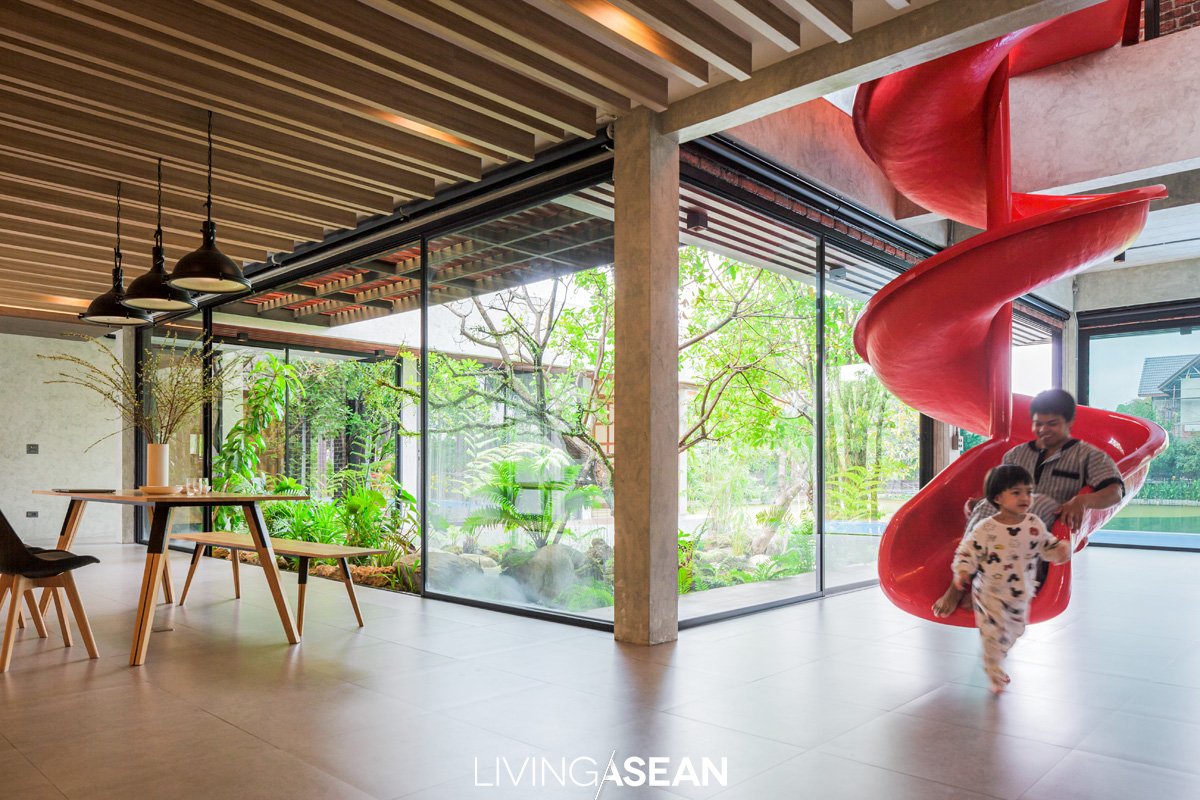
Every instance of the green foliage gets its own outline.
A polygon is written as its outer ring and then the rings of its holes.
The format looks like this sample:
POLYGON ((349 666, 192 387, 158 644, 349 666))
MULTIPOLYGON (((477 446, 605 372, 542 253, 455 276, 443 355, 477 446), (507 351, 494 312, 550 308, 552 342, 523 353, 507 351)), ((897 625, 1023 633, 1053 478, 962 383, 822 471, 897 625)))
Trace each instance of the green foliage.
POLYGON ((597 486, 580 483, 582 468, 561 451, 545 447, 502 447, 481 455, 474 471, 475 485, 473 495, 484 503, 464 520, 462 529, 472 535, 487 528, 498 528, 506 533, 518 531, 525 533, 536 548, 544 547, 552 538, 557 544, 566 533, 568 521, 601 491, 597 486))
MULTIPOLYGON (((418 432, 408 431, 401 423, 401 412, 405 402, 416 401, 408 393, 395 386, 397 363, 405 354, 401 354, 390 360, 373 361, 320 359, 296 362, 292 365, 304 389, 303 394, 291 397, 293 427, 305 426, 309 433, 340 448, 350 464, 374 464, 378 471, 394 472, 396 436, 418 436, 418 432)), ((323 475, 314 474, 315 462, 304 463, 298 450, 287 468, 324 494, 336 496, 337 492, 322 484, 323 475)))
POLYGON ((1136 398, 1127 402, 1119 404, 1115 409, 1117 413, 1125 414, 1141 418, 1162 425, 1163 421, 1155 409, 1152 400, 1148 398, 1136 398))
POLYGON ((1187 480, 1183 481, 1153 481, 1145 483, 1138 492, 1137 497, 1144 500, 1175 500, 1200 501, 1200 483, 1194 480, 1187 480))
POLYGON ((568 588, 554 600, 554 604, 559 606, 569 611, 585 611, 600 608, 612 607, 614 602, 613 584, 598 580, 591 580, 574 584, 568 588))
POLYGON ((988 440, 985 436, 972 432, 961 430, 960 435, 962 444, 962 448, 961 452, 964 452, 983 443, 988 440))
POLYGON ((905 465, 892 462, 872 464, 868 466, 851 466, 845 468, 827 483, 827 516, 843 520, 876 520, 882 518, 878 503, 878 496, 890 477, 905 469, 905 465))
MULTIPOLYGON (((302 396, 304 391, 293 366, 280 361, 273 355, 268 353, 252 363, 246 375, 247 386, 241 419, 231 426, 214 460, 214 489, 218 491, 237 491, 264 492, 267 487, 267 480, 260 470, 260 462, 267 445, 266 434, 268 429, 284 420, 288 395, 302 396)), ((222 506, 217 512, 216 523, 219 528, 228 530, 241 527, 241 513, 234 509, 222 506)))
POLYGON ((1169 481, 1185 481, 1194 484, 1200 480, 1200 436, 1189 439, 1172 439, 1166 451, 1151 462, 1149 476, 1150 482, 1169 481))

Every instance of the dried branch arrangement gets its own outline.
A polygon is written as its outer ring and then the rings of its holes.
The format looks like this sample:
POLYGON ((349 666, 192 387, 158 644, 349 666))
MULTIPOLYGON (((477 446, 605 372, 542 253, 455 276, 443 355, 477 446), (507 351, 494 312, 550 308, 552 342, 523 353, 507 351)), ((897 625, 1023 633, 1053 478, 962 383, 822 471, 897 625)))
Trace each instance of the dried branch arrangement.
POLYGON ((169 334, 161 343, 147 349, 138 375, 124 365, 120 357, 99 339, 78 337, 93 344, 99 356, 96 364, 71 354, 43 355, 38 357, 66 365, 57 379, 46 382, 79 386, 94 392, 117 410, 124 425, 118 433, 132 428, 141 431, 149 444, 168 443, 182 425, 207 402, 218 403, 238 385, 231 378, 244 367, 241 359, 213 359, 213 375, 206 378, 204 353, 206 340, 202 338, 180 343, 174 334, 169 334), (144 403, 137 390, 139 376, 146 395, 144 403))

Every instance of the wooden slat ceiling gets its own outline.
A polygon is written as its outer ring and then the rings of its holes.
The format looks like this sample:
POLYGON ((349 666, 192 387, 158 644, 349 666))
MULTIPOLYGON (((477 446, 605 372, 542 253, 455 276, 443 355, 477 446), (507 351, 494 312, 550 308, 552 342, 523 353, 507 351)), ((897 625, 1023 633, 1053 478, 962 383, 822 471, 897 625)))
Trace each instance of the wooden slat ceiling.
MULTIPOLYGON (((154 219, 156 158, 164 158, 164 228, 168 265, 198 245, 205 187, 205 118, 214 113, 214 213, 221 250, 241 262, 258 262, 463 181, 478 180, 490 167, 531 159, 542 149, 572 137, 591 137, 599 126, 642 104, 656 110, 715 83, 747 79, 753 71, 798 51, 853 35, 854 0, 3 0, 0 8, 0 314, 36 311, 77 313, 109 284, 114 236, 116 182, 123 181, 126 282, 148 269, 154 219)), ((906 5, 903 0, 856 0, 872 23, 906 5)))

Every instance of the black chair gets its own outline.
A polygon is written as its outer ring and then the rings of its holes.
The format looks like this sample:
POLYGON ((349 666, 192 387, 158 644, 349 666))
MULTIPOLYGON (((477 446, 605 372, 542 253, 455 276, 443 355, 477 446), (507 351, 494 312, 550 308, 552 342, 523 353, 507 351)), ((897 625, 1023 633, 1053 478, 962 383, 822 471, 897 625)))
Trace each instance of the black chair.
POLYGON ((24 544, 0 511, 0 609, 7 593, 12 594, 0 655, 0 674, 9 669, 16 632, 21 616, 20 602, 23 596, 28 604, 40 637, 47 636, 44 623, 33 596, 33 589, 46 587, 54 593, 65 644, 71 645, 69 627, 57 594, 59 588, 65 592, 90 658, 95 659, 99 656, 86 615, 71 573, 73 569, 100 562, 96 557, 84 555, 80 556, 66 551, 31 548, 24 544))

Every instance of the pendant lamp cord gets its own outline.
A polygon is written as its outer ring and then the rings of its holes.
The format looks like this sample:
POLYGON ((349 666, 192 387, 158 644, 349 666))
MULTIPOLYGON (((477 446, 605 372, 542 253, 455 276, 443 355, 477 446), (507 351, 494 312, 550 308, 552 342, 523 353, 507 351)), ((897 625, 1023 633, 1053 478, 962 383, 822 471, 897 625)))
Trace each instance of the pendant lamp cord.
POLYGON ((208 169, 207 176, 207 197, 205 205, 207 212, 207 221, 211 223, 212 197, 212 156, 213 152, 212 141, 212 111, 209 109, 207 120, 208 169))
POLYGON ((122 183, 118 181, 117 190, 117 208, 116 229, 117 233, 116 242, 116 246, 114 252, 114 279, 119 281, 121 274, 121 263, 122 257, 120 245, 121 241, 120 234, 121 210, 121 197, 122 183))
POLYGON ((163 237, 161 225, 162 197, 162 159, 159 157, 157 167, 157 222, 155 234, 155 246, 161 248, 163 245, 163 237))

